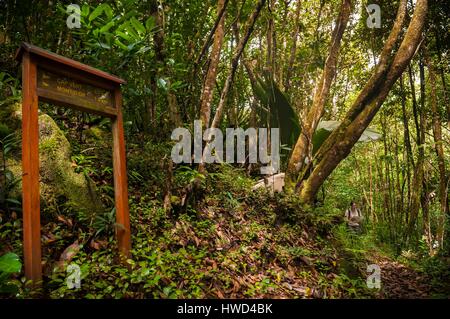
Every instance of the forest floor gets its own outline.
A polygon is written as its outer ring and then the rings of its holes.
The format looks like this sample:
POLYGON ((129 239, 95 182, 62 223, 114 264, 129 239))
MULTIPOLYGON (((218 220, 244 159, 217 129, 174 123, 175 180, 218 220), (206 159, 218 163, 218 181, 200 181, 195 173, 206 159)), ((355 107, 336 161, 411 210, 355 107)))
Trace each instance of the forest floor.
MULTIPOLYGON (((119 262, 114 236, 115 220, 114 210, 99 214, 88 214, 69 210, 60 205, 52 214, 52 207, 44 207, 42 217, 42 251, 44 282, 41 290, 31 290, 23 280, 23 273, 16 275, 12 282, 18 289, 15 297, 59 298, 433 298, 431 280, 419 270, 397 260, 377 247, 375 238, 364 232, 360 235, 350 234, 343 220, 341 210, 332 205, 305 209, 294 194, 271 194, 265 190, 249 191, 256 180, 248 177, 244 171, 228 165, 221 165, 208 169, 208 176, 201 176, 191 167, 178 167, 173 173, 172 191, 170 195, 171 209, 164 209, 166 172, 159 163, 151 160, 157 156, 158 149, 147 150, 148 158, 131 148, 128 165, 130 180, 130 214, 132 233, 132 257, 124 265, 119 262), (81 266, 81 289, 68 289, 66 267, 70 262, 81 266), (372 263, 381 267, 381 289, 368 289, 366 281, 368 276, 367 267, 372 263), (199 176, 201 181, 200 190, 186 198, 185 185, 199 176)), ((22 231, 20 214, 13 214, 0 224, 0 254, 9 251, 16 252, 22 261, 22 231)), ((112 184, 112 177, 94 176, 98 185, 112 184)), ((113 197, 112 188, 106 186, 102 191, 105 197, 113 197)), ((447 279, 440 276, 445 265, 436 270, 438 281, 443 282, 447 279)), ((89 167, 91 172, 101 169, 89 167)))
POLYGON ((430 298, 432 288, 430 285, 430 279, 424 274, 416 270, 409 266, 381 255, 371 258, 370 262, 379 265, 381 269, 381 276, 382 288, 376 296, 380 298, 407 299, 415 299, 430 298))
MULTIPOLYGON (((32 292, 21 286, 21 293, 23 297, 66 298, 430 298, 429 278, 416 270, 380 253, 375 248, 364 251, 340 240, 341 236, 348 236, 345 224, 338 215, 325 213, 319 210, 304 211, 294 197, 281 194, 271 195, 265 192, 248 192, 248 184, 253 181, 246 178, 237 170, 227 167, 223 167, 205 179, 205 192, 195 197, 196 206, 185 209, 175 206, 169 214, 162 209, 160 200, 145 195, 134 189, 131 196, 131 213, 133 256, 125 267, 118 264, 114 237, 104 232, 92 238, 92 231, 81 227, 76 215, 46 219, 43 229, 43 239, 44 283, 43 290, 32 292), (66 284, 67 273, 59 267, 70 262, 80 265, 82 276, 81 289, 69 290, 66 284), (378 264, 381 269, 381 289, 368 289, 366 282, 368 264, 378 264)), ((16 239, 10 247, 13 251, 20 251, 20 223, 18 228, 8 231, 16 239)), ((173 197, 183 196, 177 192, 173 197)))

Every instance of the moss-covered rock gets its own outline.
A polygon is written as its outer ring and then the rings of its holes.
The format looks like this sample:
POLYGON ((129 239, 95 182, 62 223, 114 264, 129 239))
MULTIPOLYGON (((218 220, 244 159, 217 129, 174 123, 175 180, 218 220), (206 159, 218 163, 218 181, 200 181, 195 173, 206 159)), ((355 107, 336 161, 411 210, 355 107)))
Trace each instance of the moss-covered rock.
MULTIPOLYGON (((58 203, 64 202, 64 205, 76 210, 88 213, 95 213, 104 210, 98 196, 95 185, 87 178, 82 174, 76 173, 73 168, 71 158, 71 146, 64 134, 50 116, 46 114, 39 114, 39 159, 41 206, 49 208, 53 207, 58 203)), ((17 121, 21 122, 21 108, 18 102, 15 106, 10 108, 11 112, 9 117, 5 117, 5 112, 0 117, 1 122, 9 119, 11 123, 15 123, 13 128, 17 129, 17 121)), ((9 168, 15 176, 21 177, 21 166, 20 157, 14 156, 8 163, 9 168)), ((20 194, 21 190, 21 184, 19 184, 15 192, 20 194)))

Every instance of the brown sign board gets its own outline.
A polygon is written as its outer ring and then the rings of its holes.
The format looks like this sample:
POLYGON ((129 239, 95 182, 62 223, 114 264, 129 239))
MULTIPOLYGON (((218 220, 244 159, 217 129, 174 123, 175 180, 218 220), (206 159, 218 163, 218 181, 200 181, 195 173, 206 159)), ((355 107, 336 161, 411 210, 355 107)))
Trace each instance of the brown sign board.
POLYGON ((38 117, 38 101, 44 101, 111 118, 112 124, 113 145, 112 149, 116 214, 116 235, 120 253, 125 257, 129 257, 131 245, 125 148, 122 113, 121 109, 122 99, 120 85, 126 82, 115 76, 81 63, 56 54, 24 42, 16 53, 16 59, 22 63, 22 174, 23 202, 22 206, 23 216, 24 255, 25 273, 26 277, 36 282, 42 278, 41 253, 39 175, 39 159, 38 146, 39 140, 38 117))
POLYGON ((99 88, 65 76, 58 75, 44 69, 38 68, 37 72, 37 94, 45 101, 53 103, 62 103, 73 108, 92 113, 97 113, 102 114, 107 113, 111 116, 115 116, 117 114, 113 97, 114 97, 114 91, 99 88))

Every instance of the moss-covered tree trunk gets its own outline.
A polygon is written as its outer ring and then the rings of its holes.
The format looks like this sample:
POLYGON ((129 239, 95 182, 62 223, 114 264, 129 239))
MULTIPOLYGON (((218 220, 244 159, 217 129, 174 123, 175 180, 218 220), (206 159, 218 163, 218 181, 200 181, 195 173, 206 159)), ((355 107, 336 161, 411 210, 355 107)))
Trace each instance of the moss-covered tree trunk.
POLYGON ((213 95, 216 79, 217 74, 217 70, 220 60, 221 49, 223 42, 224 35, 225 13, 221 14, 224 8, 225 4, 225 0, 219 0, 217 6, 217 12, 218 16, 221 16, 217 27, 214 34, 214 41, 209 60, 209 66, 207 72, 206 78, 204 83, 201 97, 200 102, 201 103, 200 110, 200 118, 204 127, 208 128, 209 126, 211 110, 211 103, 213 95))
POLYGON ((325 105, 330 91, 332 81, 335 76, 338 57, 342 38, 347 25, 352 8, 352 4, 350 0, 343 0, 340 11, 332 36, 328 54, 321 77, 316 87, 314 95, 313 103, 307 114, 306 119, 302 124, 302 129, 294 148, 288 164, 287 175, 288 182, 294 182, 298 174, 303 168, 305 164, 311 161, 312 153, 312 137, 323 114, 325 105))
POLYGON ((406 10, 406 1, 401 1, 397 17, 392 30, 384 47, 379 62, 373 75, 361 92, 339 127, 329 137, 319 150, 315 157, 316 164, 308 178, 302 178, 297 186, 302 201, 306 203, 312 203, 319 189, 326 179, 343 159, 347 157, 354 145, 368 126, 382 105, 393 85, 403 72, 414 55, 421 40, 428 6, 428 0, 418 0, 415 9, 413 18, 412 18, 402 42, 393 59, 391 53, 400 35, 406 10))

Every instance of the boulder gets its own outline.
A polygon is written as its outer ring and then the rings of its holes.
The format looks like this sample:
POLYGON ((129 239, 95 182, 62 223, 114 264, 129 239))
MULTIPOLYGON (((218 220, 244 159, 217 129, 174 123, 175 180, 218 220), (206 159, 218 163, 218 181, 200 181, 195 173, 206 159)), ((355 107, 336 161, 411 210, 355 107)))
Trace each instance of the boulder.
MULTIPOLYGON (((86 213, 94 213, 104 211, 95 186, 91 180, 82 174, 74 171, 71 159, 71 146, 64 134, 51 117, 46 114, 40 113, 38 120, 39 122, 39 161, 41 207, 54 208, 63 201, 65 206, 78 211, 82 211, 86 213)), ((10 113, 3 111, 0 115, 0 122, 6 124, 12 129, 20 132, 21 115, 21 104, 17 103, 9 107, 10 113)), ((8 159, 8 167, 18 179, 22 175, 20 153, 18 152, 12 158, 8 159)), ((20 196, 21 190, 21 183, 19 183, 15 191, 16 195, 20 196)))

